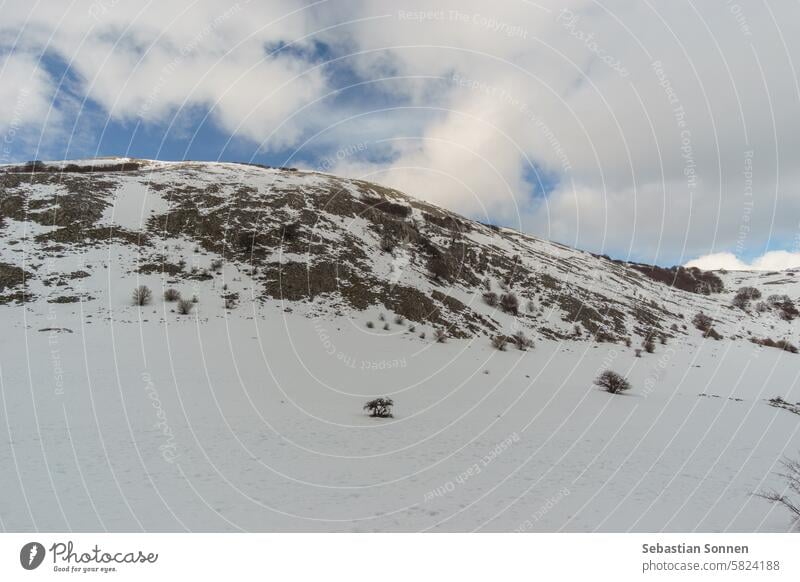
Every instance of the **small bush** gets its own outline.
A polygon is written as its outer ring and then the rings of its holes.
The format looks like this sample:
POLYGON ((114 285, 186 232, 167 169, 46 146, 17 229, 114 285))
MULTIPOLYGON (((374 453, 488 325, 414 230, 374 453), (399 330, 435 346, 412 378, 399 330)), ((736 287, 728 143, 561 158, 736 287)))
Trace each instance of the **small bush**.
POLYGON ((600 343, 615 343, 617 340, 616 336, 605 329, 599 329, 595 336, 596 341, 600 343))
POLYGON ((416 328, 416 326, 412 324, 412 325, 409 326, 408 331, 412 333, 415 332, 416 328))
POLYGON ((638 348, 636 348, 635 351, 635 357, 640 358, 642 357, 642 350, 638 348))
POLYGON ((210 268, 211 270, 216 272, 221 270, 223 266, 223 260, 221 259, 213 259, 210 264, 210 268))
POLYGON ((371 417, 384 418, 393 418, 392 409, 394 404, 392 398, 377 398, 368 402, 363 406, 363 410, 368 411, 371 417))
POLYGON ((142 285, 133 290, 132 296, 133 302, 135 306, 144 306, 150 303, 152 296, 152 292, 146 285, 142 285))
POLYGON ((499 298, 496 292, 491 291, 483 293, 483 298, 486 304, 493 307, 497 306, 499 302, 499 298))
POLYGON ((235 309, 238 305, 238 303, 236 299, 232 297, 227 297, 224 301, 224 305, 226 310, 231 310, 235 309))
POLYGON ((698 312, 694 317, 692 321, 695 327, 699 330, 703 332, 703 337, 710 337, 716 340, 722 339, 722 337, 713 327, 713 319, 702 312, 698 312))
POLYGON ((756 300, 761 298, 761 293, 756 287, 747 286, 739 289, 733 299, 731 304, 743 310, 748 310, 751 300, 756 300))
POLYGON ((516 346, 519 350, 524 351, 530 348, 534 348, 534 342, 525 335, 521 330, 512 335, 512 340, 516 346))
POLYGON ((424 339, 426 338, 426 334, 424 331, 420 333, 419 337, 420 339, 424 339))
POLYGON ((194 303, 192 301, 184 299, 180 299, 177 304, 177 309, 178 313, 183 315, 187 315, 191 313, 194 307, 194 303))
POLYGON ((529 300, 526 305, 526 308, 529 313, 532 313, 536 311, 536 307, 535 303, 531 300, 529 300))
POLYGON ((389 253, 393 251, 396 245, 396 240, 388 233, 383 235, 380 242, 380 247, 382 251, 389 253))
POLYGON ((614 394, 628 390, 632 387, 630 384, 624 377, 617 373, 606 369, 595 381, 595 384, 606 390, 608 392, 614 394))
POLYGON ((451 270, 446 260, 438 254, 435 254, 428 262, 428 269, 430 273, 436 281, 449 280, 452 276, 451 270))
POLYGON ((437 343, 446 343, 447 339, 447 334, 445 330, 441 328, 437 328, 434 333, 434 338, 437 343))
POLYGON ((626 347, 630 348, 632 344, 631 338, 627 337, 626 337, 624 341, 626 347))
POLYGON ((799 316, 800 312, 796 307, 794 302, 786 295, 770 295, 767 299, 767 304, 777 311, 779 317, 787 321, 791 321, 799 316))
POLYGON ((405 323, 405 320, 403 316, 399 315, 398 315, 394 318, 394 322, 398 325, 401 325, 405 323))
POLYGON ((169 288, 164 291, 164 300, 168 302, 173 302, 177 301, 181 298, 181 294, 178 290, 173 288, 169 288))
POLYGON ((773 340, 769 338, 760 339, 756 338, 751 338, 750 342, 766 347, 771 347, 780 349, 794 354, 798 354, 798 348, 790 342, 784 339, 778 340, 773 340))
POLYGON ((653 340, 652 336, 648 336, 643 340, 642 345, 643 349, 648 353, 654 353, 655 349, 655 343, 653 340))
POLYGON ((384 330, 388 331, 390 328, 389 324, 388 322, 384 324, 383 329, 384 330))
POLYGON ((493 347, 501 351, 505 351, 508 339, 505 335, 499 334, 492 337, 491 343, 493 347))
POLYGON ((517 297, 514 293, 506 293, 501 296, 500 301, 500 306, 503 311, 510 314, 517 315, 519 307, 519 301, 517 297))
POLYGON ((800 462, 787 458, 781 462, 784 472, 777 474, 787 482, 783 492, 772 491, 757 494, 758 496, 771 502, 782 506, 787 509, 795 524, 800 523, 800 462))
POLYGON ((723 339, 723 336, 716 331, 713 327, 713 319, 701 311, 694 316, 693 321, 694 326, 699 330, 703 332, 703 337, 718 340, 723 339))
POLYGON ((374 323, 372 321, 368 321, 366 324, 366 327, 370 329, 373 329, 374 327, 374 323))

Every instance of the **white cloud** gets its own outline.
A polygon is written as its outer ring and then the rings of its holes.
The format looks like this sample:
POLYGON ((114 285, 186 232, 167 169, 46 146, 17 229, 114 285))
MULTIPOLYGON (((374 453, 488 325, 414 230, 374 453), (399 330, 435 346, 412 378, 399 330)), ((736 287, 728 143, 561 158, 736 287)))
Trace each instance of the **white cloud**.
POLYGON ((0 101, 3 105, 0 110, 0 164, 12 161, 14 151, 34 138, 49 114, 55 119, 59 118, 57 110, 50 112, 50 105, 54 88, 48 76, 38 65, 37 59, 33 55, 24 53, 14 53, 0 57, 0 101))
POLYGON ((696 267, 706 270, 716 270, 721 269, 743 271, 778 271, 800 267, 800 252, 792 252, 779 250, 767 252, 748 263, 736 257, 733 253, 725 252, 705 255, 686 263, 686 267, 696 267))

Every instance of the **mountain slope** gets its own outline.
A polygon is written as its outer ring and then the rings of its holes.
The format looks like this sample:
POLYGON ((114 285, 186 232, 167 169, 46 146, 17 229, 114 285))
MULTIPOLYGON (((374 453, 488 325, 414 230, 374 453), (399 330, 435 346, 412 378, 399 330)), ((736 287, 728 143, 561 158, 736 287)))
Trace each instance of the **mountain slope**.
POLYGON ((796 402, 800 356, 751 342, 768 338, 796 342, 796 324, 772 295, 796 298, 794 273, 706 273, 628 265, 509 230, 480 224, 379 185, 322 174, 248 165, 108 159, 1 169, 0 174, 0 317, 4 330, 0 360, 3 401, 0 487, 9 494, 0 503, 0 517, 6 529, 470 530, 785 529, 791 524, 752 492, 782 485, 774 473, 781 456, 797 451, 800 416, 768 399, 796 402), (610 396, 591 384, 604 368, 626 374, 634 386, 628 395, 610 396), (394 420, 373 420, 360 412, 366 398, 385 395, 396 400, 394 420), (495 350, 489 338, 521 332, 536 343, 533 350, 495 350), (731 305, 737 288, 760 288, 765 305, 744 310, 731 305), (187 315, 161 297, 168 287, 192 299, 187 315), (714 341, 692 323, 702 311, 722 338, 714 341), (130 293, 142 284, 154 291, 150 303, 133 306, 130 293), (652 337, 656 352, 635 356, 646 337, 652 337), (436 330, 450 338, 445 344, 434 341, 436 330))

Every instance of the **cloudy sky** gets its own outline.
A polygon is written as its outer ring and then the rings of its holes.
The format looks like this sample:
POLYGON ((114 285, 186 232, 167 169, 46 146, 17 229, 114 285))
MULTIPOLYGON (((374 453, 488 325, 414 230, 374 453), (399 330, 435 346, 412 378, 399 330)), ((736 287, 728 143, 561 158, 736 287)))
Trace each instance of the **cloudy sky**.
POLYGON ((113 155, 166 159, 237 160, 312 168, 382 182, 480 220, 506 225, 599 253, 661 264, 682 264, 698 258, 704 267, 773 268, 800 265, 800 82, 799 2, 786 0, 697 2, 678 0, 416 2, 372 0, 123 2, 116 0, 49 2, 6 0, 0 25, 0 162, 113 155))

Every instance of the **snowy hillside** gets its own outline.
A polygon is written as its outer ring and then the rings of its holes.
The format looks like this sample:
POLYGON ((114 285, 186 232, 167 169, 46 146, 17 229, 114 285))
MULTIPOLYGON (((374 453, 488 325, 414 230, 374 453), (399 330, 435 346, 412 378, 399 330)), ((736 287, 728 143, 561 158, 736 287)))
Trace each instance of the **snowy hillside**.
POLYGON ((506 229, 481 224, 375 184, 317 173, 248 165, 108 159, 0 169, 0 405, 0 527, 18 530, 511 531, 785 531, 792 527, 788 514, 752 493, 785 487, 778 473, 782 456, 800 457, 799 358, 795 273, 708 273, 624 264, 506 229), (613 396, 592 383, 607 368, 628 377, 633 389, 613 396), (372 419, 361 410, 366 400, 381 396, 394 399, 394 419, 372 419), (497 349, 491 340, 515 335, 534 341, 531 349, 497 349), (131 293, 141 285, 153 292, 144 306, 135 305, 131 293), (752 286, 760 293, 734 304, 736 292, 752 286), (177 290, 184 302, 164 300, 166 290, 177 290))

